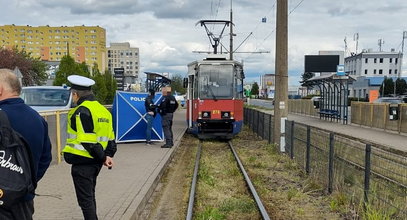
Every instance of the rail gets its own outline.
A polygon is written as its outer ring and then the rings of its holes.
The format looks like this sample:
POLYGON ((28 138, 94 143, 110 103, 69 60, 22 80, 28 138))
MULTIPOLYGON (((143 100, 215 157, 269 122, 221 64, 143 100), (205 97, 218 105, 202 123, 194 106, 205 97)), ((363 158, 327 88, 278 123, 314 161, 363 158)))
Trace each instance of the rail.
MULTIPOLYGON (((250 191, 256 203, 261 215, 264 220, 271 220, 252 182, 246 171, 235 150, 231 142, 229 140, 228 145, 233 154, 236 161, 250 191)), ((189 198, 187 213, 186 220, 192 220, 193 214, 193 209, 195 198, 196 187, 198 176, 199 165, 200 157, 202 149, 202 141, 200 141, 198 147, 195 163, 194 171, 192 180, 191 184, 191 188, 189 198)))

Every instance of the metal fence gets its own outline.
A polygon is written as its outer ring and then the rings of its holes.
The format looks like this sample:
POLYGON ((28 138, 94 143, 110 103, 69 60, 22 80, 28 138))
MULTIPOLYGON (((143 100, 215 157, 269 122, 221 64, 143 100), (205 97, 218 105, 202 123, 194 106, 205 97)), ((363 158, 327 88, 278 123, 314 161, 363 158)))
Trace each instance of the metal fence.
MULTIPOLYGON (((323 187, 328 193, 337 192, 343 193, 349 197, 354 204, 370 205, 379 209, 384 209, 393 219, 407 219, 407 159, 406 154, 402 155, 384 150, 381 146, 365 143, 361 140, 351 138, 344 136, 325 130, 292 121, 287 120, 285 124, 285 129, 286 151, 290 158, 296 161, 310 177, 323 187)), ((270 114, 254 109, 245 108, 244 115, 244 122, 257 134, 271 143, 272 133, 273 118, 270 114)))

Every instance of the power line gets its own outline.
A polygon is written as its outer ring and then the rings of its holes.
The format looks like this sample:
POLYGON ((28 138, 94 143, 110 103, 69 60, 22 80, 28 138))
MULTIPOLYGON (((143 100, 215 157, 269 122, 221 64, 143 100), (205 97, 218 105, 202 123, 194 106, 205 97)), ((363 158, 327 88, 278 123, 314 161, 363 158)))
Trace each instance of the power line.
POLYGON ((298 8, 302 3, 304 0, 302 0, 289 12, 289 16, 293 11, 294 13, 294 10, 298 8))
MULTIPOLYGON (((305 0, 302 0, 290 11, 288 16, 292 14, 304 1, 305 0)), ((275 32, 276 28, 274 28, 264 39, 260 46, 262 46, 267 39, 275 32)))

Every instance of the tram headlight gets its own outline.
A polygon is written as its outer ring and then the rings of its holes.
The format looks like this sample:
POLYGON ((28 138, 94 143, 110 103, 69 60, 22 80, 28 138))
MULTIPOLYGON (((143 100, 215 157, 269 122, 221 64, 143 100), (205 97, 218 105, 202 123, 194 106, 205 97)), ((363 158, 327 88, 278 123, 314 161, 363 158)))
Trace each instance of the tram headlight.
POLYGON ((231 118, 232 117, 231 112, 227 111, 222 111, 221 113, 221 117, 224 118, 231 118))
POLYGON ((210 118, 211 116, 211 112, 209 111, 203 111, 202 114, 202 118, 210 118))

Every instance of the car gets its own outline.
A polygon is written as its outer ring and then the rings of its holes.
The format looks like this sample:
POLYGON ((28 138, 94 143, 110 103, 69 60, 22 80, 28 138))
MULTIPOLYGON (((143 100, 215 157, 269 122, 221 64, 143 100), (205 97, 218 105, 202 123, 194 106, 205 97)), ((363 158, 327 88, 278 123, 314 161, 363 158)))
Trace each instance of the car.
POLYGON ((380 98, 379 98, 373 101, 373 103, 386 103, 395 104, 399 104, 403 103, 403 100, 401 98, 393 97, 382 97, 380 98))
POLYGON ((20 96, 24 101, 28 105, 37 111, 58 110, 65 110, 69 109, 73 107, 72 96, 68 86, 30 86, 28 87, 23 87, 20 96))

